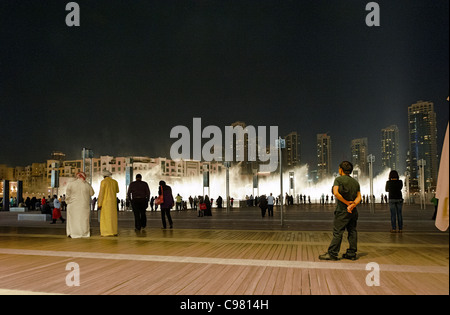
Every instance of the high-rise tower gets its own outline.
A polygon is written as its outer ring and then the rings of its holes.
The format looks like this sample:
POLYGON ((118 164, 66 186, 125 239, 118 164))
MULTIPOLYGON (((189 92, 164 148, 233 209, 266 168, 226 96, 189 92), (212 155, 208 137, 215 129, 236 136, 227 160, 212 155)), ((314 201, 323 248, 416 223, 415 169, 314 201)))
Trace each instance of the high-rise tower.
POLYGON ((390 168, 391 170, 395 170, 399 171, 400 166, 399 165, 399 141, 400 143, 399 136, 399 131, 397 125, 392 125, 381 130, 381 160, 382 168, 390 168))
POLYGON ((331 143, 331 139, 329 135, 325 133, 326 134, 317 134, 317 176, 319 180, 331 174, 331 164, 332 158, 331 143))
POLYGON ((360 139, 355 139, 351 141, 351 157, 352 155, 351 163, 352 161, 354 167, 358 167, 360 171, 359 176, 369 176, 369 165, 367 160, 368 154, 368 139, 366 138, 358 138, 360 139))
POLYGON ((408 169, 410 173, 411 190, 418 190, 419 174, 419 165, 422 159, 425 163, 425 189, 433 188, 436 186, 438 166, 437 149, 437 137, 436 116, 433 103, 428 101, 418 101, 418 102, 408 107, 409 147, 409 162, 408 169))

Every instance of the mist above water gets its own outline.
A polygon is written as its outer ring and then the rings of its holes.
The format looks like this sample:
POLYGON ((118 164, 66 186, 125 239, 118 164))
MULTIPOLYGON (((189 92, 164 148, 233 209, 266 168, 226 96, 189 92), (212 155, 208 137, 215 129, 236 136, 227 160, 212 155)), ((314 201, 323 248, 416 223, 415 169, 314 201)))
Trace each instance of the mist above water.
MULTIPOLYGON (((157 195, 158 185, 160 180, 164 180, 172 189, 174 197, 179 193, 186 201, 189 196, 208 195, 216 200, 219 195, 225 200, 226 198, 226 171, 219 174, 210 174, 209 183, 209 188, 203 189, 203 175, 188 177, 173 177, 161 176, 159 166, 149 170, 134 170, 134 177, 137 173, 142 175, 142 180, 148 182, 152 196, 157 195)), ((280 176, 276 173, 272 173, 266 176, 262 175, 258 176, 258 189, 253 189, 253 177, 241 175, 239 166, 230 167, 229 173, 230 183, 230 196, 237 200, 243 200, 246 196, 267 195, 271 193, 275 196, 280 195, 280 176)), ((308 179, 308 167, 305 165, 291 170, 294 174, 294 189, 290 189, 290 184, 289 171, 283 173, 283 196, 287 193, 294 196, 294 201, 297 194, 306 195, 306 198, 310 197, 312 203, 319 202, 322 194, 331 196, 334 177, 330 176, 316 183, 314 183, 308 179)), ((378 203, 382 195, 386 194, 385 190, 385 186, 390 170, 386 168, 383 172, 374 177, 373 184, 373 191, 378 203)), ((111 177, 118 181, 120 190, 117 198, 126 200, 126 184, 124 175, 114 175, 111 177)), ((360 178, 361 195, 370 195, 370 183, 369 178, 360 178)), ((95 193, 97 197, 100 189, 100 183, 103 178, 99 176, 93 179, 93 186, 95 193)))

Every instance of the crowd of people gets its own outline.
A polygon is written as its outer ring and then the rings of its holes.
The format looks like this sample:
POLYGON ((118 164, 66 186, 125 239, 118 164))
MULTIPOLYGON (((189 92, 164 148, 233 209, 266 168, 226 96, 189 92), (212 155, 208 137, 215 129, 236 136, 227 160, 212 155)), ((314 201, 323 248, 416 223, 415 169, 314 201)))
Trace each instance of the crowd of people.
MULTIPOLYGON (((55 224, 59 220, 67 225, 67 236, 73 238, 90 237, 90 214, 96 204, 99 212, 100 230, 101 236, 118 236, 118 212, 120 203, 124 205, 123 201, 118 201, 119 185, 110 172, 105 170, 102 174, 104 178, 101 182, 98 198, 93 198, 94 190, 86 180, 86 174, 82 172, 76 173, 76 180, 68 184, 65 194, 58 198, 57 195, 39 200, 29 197, 23 202, 30 210, 41 209, 42 213, 50 214, 52 218, 51 224, 55 224), (61 211, 66 211, 67 218, 63 217, 61 211)), ((321 203, 325 204, 336 199, 336 206, 332 241, 326 253, 318 257, 323 260, 336 260, 344 231, 348 230, 349 248, 342 258, 357 259, 357 239, 356 224, 358 217, 356 206, 360 204, 369 202, 369 196, 362 196, 358 182, 350 176, 354 167, 349 161, 343 161, 339 168, 339 176, 335 179, 330 200, 324 193, 321 198, 321 203)), ((134 214, 136 233, 146 229, 147 221, 146 212, 150 204, 151 211, 156 211, 160 206, 162 227, 166 230, 168 221, 169 228, 173 228, 173 222, 170 212, 173 207, 179 211, 188 209, 188 202, 191 209, 197 211, 199 217, 212 216, 211 210, 214 200, 208 196, 189 196, 185 201, 179 193, 174 199, 171 186, 160 180, 157 196, 151 196, 149 186, 138 173, 135 181, 130 184, 126 196, 134 214)), ((401 233, 403 229, 403 221, 402 210, 403 200, 402 191, 403 185, 396 170, 391 170, 385 189, 386 194, 382 195, 381 201, 389 205, 391 216, 391 233, 401 233)), ((273 216, 274 206, 283 202, 287 205, 293 204, 293 197, 288 195, 274 197, 271 192, 269 196, 263 195, 257 197, 247 196, 245 201, 247 206, 258 206, 261 210, 261 216, 273 216)), ((224 199, 220 196, 214 201, 218 209, 224 206, 224 199)), ((300 204, 310 202, 310 198, 305 195, 297 198, 300 204)), ((234 199, 230 197, 230 205, 233 206, 234 199)))

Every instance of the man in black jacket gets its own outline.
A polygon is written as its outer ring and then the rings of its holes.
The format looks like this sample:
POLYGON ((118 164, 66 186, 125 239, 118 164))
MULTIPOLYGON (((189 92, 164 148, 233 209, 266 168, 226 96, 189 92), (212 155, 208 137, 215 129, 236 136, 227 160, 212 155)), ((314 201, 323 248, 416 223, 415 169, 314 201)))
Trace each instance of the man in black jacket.
POLYGON ((127 197, 131 202, 132 207, 135 219, 135 230, 138 231, 145 228, 147 224, 146 211, 150 197, 150 190, 148 185, 144 180, 143 182, 141 174, 136 174, 136 181, 132 182, 128 188, 127 197))
POLYGON ((160 180, 159 184, 160 186, 158 191, 158 195, 163 197, 163 202, 160 204, 161 208, 161 216, 163 227, 163 229, 166 229, 166 221, 165 217, 167 216, 171 230, 173 227, 173 222, 170 213, 170 211, 174 204, 174 201, 171 187, 166 184, 165 181, 160 180))

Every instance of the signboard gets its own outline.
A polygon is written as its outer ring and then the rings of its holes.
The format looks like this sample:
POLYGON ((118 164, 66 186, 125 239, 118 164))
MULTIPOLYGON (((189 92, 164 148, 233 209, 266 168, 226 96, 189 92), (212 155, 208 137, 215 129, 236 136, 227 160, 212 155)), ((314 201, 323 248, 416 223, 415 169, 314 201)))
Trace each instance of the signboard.
POLYGON ((126 178, 126 186, 129 186, 132 181, 133 175, 133 168, 131 166, 127 166, 126 169, 125 180, 126 178))
POLYGON ((253 187, 254 189, 258 188, 258 175, 253 175, 253 187))
POLYGON ((51 187, 54 188, 58 188, 59 186, 59 171, 57 170, 52 170, 51 173, 51 187))
POLYGON ((276 140, 275 141, 275 145, 277 149, 281 148, 282 149, 286 148, 286 144, 285 139, 278 139, 276 140))
POLYGON ((93 158, 94 156, 93 150, 87 148, 83 148, 82 153, 82 159, 87 158, 93 158))
POLYGON ((203 174, 203 187, 209 187, 209 171, 204 171, 203 174))

